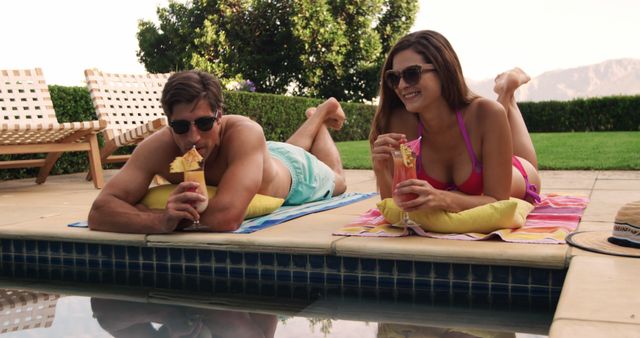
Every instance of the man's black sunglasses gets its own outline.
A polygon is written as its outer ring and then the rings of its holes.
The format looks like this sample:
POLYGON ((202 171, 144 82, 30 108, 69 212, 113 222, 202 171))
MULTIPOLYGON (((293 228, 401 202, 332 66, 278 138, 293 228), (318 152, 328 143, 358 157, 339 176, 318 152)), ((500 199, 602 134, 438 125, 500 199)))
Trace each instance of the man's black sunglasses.
POLYGON ((214 124, 219 116, 218 111, 215 116, 200 117, 192 122, 187 120, 172 120, 169 124, 173 130, 176 134, 183 134, 187 133, 190 129, 193 122, 199 130, 204 132, 208 131, 212 129, 214 124))
POLYGON ((394 89, 398 87, 401 79, 403 79, 407 85, 412 86, 417 84, 420 80, 423 73, 436 70, 433 64, 417 64, 415 65, 409 66, 400 71, 396 70, 390 70, 386 71, 384 77, 386 84, 390 87, 394 89))

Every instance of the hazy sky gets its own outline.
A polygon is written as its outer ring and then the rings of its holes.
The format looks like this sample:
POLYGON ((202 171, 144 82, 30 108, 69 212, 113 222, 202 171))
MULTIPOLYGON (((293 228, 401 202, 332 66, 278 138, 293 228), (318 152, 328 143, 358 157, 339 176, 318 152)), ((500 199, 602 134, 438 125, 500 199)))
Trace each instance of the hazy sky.
MULTIPOLYGON (((640 30, 640 1, 634 0, 457 0, 420 0, 420 8, 413 30, 432 29, 443 33, 450 41, 460 57, 465 74, 468 78, 478 80, 490 77, 507 68, 519 65, 534 76, 549 70, 574 67, 617 58, 640 58, 640 43, 637 43, 640 30)), ((138 63, 136 55, 137 47, 136 32, 138 19, 156 19, 155 9, 158 4, 165 6, 168 0, 8 0, 0 2, 0 69, 42 67, 48 84, 83 85, 84 69, 95 67, 105 71, 131 73, 144 72, 144 67, 138 63)))

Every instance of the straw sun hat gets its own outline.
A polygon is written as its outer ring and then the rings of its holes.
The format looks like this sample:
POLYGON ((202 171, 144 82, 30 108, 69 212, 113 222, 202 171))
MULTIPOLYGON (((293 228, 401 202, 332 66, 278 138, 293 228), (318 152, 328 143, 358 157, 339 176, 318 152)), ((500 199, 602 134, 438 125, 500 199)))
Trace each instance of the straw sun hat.
POLYGON ((591 231, 577 232, 569 235, 566 239, 567 243, 573 246, 586 250, 599 253, 630 257, 640 257, 640 201, 636 201, 627 204, 620 208, 616 216, 613 231, 591 231))

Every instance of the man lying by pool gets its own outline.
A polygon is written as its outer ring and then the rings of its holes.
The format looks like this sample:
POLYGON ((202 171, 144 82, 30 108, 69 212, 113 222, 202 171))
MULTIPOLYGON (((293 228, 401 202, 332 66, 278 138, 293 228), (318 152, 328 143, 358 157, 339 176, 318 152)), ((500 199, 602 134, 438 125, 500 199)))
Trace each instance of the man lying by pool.
POLYGON ((220 83, 213 75, 198 71, 186 71, 173 74, 168 80, 163 90, 161 102, 170 126, 155 133, 139 144, 123 168, 109 180, 92 205, 88 218, 89 227, 93 230, 129 233, 168 233, 191 226, 195 222, 199 222, 203 230, 219 232, 236 230, 244 219, 245 212, 254 195, 261 194, 285 199, 285 204, 300 204, 330 198, 341 194, 347 189, 340 156, 327 128, 340 129, 346 117, 338 101, 331 97, 317 107, 306 110, 307 119, 285 143, 266 141, 262 127, 247 117, 223 114, 224 103, 220 83), (205 202, 207 198, 195 191, 200 184, 183 181, 183 173, 170 173, 170 163, 193 148, 201 156, 206 184, 217 187, 217 194, 206 203, 206 209, 200 213, 196 210, 196 204, 205 202), (151 210, 140 204, 156 174, 178 185, 170 194, 164 210, 151 210))

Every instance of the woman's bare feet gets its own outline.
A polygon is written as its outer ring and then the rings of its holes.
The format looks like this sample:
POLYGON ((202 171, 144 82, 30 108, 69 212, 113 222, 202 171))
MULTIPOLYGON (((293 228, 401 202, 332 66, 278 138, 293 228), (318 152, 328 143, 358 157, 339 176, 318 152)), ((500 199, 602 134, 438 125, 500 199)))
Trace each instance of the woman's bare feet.
POLYGON ((531 77, 521 69, 517 67, 500 74, 495 78, 494 92, 500 96, 512 96, 517 89, 522 85, 530 81, 531 77))
POLYGON ((327 100, 321 104, 314 108, 308 108, 305 113, 308 118, 317 113, 319 113, 324 116, 324 122, 327 127, 336 130, 340 130, 344 123, 346 116, 339 103, 336 99, 332 97, 327 100))

